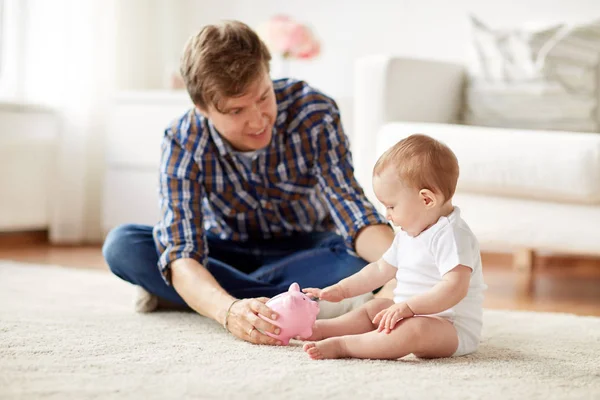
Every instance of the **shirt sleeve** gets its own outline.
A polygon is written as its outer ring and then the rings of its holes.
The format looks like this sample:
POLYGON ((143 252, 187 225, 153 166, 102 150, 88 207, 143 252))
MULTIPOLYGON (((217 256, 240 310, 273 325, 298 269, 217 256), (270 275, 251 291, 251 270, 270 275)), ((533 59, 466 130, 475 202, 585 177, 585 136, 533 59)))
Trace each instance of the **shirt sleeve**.
POLYGON ((171 276, 170 263, 180 258, 192 258, 205 266, 208 254, 205 235, 203 228, 203 218, 201 201, 203 192, 202 185, 203 177, 202 172, 189 151, 183 147, 173 134, 170 128, 166 130, 162 145, 162 151, 159 175, 160 222, 154 227, 154 237, 159 257, 158 266, 166 283, 171 285, 171 276))
POLYGON ((458 230, 451 226, 446 226, 445 229, 440 230, 433 239, 431 245, 431 250, 441 276, 443 276, 450 271, 459 265, 464 265, 474 270, 476 263, 477 252, 476 239, 471 235, 463 234, 458 230))
POLYGON ((361 230, 367 226, 387 223, 384 217, 379 214, 374 206, 366 197, 362 188, 357 181, 354 175, 354 171, 348 139, 343 130, 338 109, 333 102, 327 112, 323 113, 321 123, 314 128, 313 145, 316 156, 314 165, 315 173, 333 219, 340 233, 344 236, 349 247, 354 249, 356 237, 361 230))
POLYGON ((392 244, 388 250, 383 254, 382 259, 389 264, 396 268, 398 267, 398 257, 397 257, 399 249, 400 234, 398 233, 397 233, 394 238, 392 244))

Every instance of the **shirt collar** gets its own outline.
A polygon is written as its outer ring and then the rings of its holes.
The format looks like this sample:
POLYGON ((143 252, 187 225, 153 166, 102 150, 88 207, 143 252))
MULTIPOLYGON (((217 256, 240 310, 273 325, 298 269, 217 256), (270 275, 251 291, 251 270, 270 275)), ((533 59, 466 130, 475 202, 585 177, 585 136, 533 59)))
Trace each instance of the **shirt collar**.
MULTIPOLYGON (((453 222, 460 217, 460 209, 456 206, 454 206, 454 210, 447 216, 441 216, 434 224, 424 231, 415 237, 411 237, 411 239, 424 240, 428 240, 436 234, 439 230, 453 222)), ((407 236, 406 232, 404 232, 407 236)))

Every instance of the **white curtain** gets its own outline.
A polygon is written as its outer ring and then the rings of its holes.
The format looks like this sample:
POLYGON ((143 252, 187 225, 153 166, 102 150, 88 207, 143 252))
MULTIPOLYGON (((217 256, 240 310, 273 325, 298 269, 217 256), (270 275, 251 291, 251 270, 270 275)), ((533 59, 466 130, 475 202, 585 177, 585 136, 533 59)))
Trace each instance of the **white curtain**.
POLYGON ((23 85, 23 101, 51 106, 60 117, 61 125, 56 155, 56 167, 51 208, 50 233, 51 240, 56 243, 71 243, 96 242, 103 238, 100 224, 104 154, 104 140, 107 123, 107 109, 115 86, 114 71, 116 52, 116 0, 25 0, 25 29, 23 85))

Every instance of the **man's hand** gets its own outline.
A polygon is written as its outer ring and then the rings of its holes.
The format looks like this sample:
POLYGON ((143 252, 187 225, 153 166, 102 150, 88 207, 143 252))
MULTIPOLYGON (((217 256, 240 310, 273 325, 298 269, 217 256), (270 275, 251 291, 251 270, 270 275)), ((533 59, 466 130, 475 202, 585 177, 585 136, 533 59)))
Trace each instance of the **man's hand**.
POLYGON ((318 298, 322 300, 333 302, 339 302, 346 298, 344 290, 340 284, 336 284, 323 289, 311 288, 307 288, 303 289, 303 292, 314 297, 318 298))
POLYGON ((386 335, 390 333, 401 319, 413 317, 415 315, 410 308, 407 303, 399 303, 391 306, 381 311, 377 314, 373 320, 373 324, 379 324, 377 331, 380 332, 385 331, 386 335))
POLYGON ((270 299, 264 297, 258 298, 244 299, 235 303, 232 307, 226 321, 228 330, 235 336, 243 340, 256 344, 281 345, 280 341, 261 332, 269 332, 277 335, 281 332, 278 327, 264 320, 258 316, 259 314, 272 320, 276 320, 278 315, 264 304, 270 299))

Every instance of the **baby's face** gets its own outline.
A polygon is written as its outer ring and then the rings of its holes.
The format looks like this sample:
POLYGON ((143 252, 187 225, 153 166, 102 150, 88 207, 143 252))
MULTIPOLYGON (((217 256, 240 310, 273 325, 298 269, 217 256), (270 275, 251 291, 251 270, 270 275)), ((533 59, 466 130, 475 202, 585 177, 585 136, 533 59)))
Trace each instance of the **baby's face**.
POLYGON ((403 184, 397 176, 393 168, 387 167, 381 174, 373 176, 373 186, 374 192, 379 201, 386 207, 386 217, 394 225, 399 227, 408 234, 413 237, 418 235, 431 225, 432 215, 436 211, 432 207, 428 207, 427 202, 423 197, 418 189, 409 187, 403 184))

